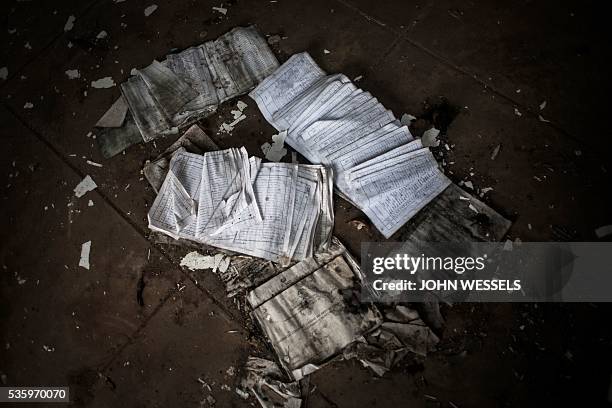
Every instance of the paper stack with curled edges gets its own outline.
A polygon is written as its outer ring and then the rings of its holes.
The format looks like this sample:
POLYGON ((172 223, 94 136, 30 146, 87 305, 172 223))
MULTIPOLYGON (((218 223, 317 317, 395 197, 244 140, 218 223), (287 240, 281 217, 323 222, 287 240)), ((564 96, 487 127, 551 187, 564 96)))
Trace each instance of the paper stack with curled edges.
POLYGON ((264 117, 279 131, 287 131, 286 142, 310 161, 328 166, 333 170, 336 187, 341 194, 364 212, 383 235, 388 238, 428 203, 445 189, 451 182, 439 169, 436 161, 428 148, 424 148, 419 140, 415 140, 406 126, 402 125, 393 114, 368 92, 361 90, 342 74, 327 75, 312 59, 308 53, 300 53, 293 56, 253 90, 250 95, 257 103, 264 117))
POLYGON ((302 260, 312 256, 315 251, 326 248, 330 240, 333 226, 333 184, 331 172, 323 165, 305 165, 286 163, 263 163, 259 157, 249 157, 244 147, 208 152, 201 155, 186 152, 182 147, 172 157, 165 180, 148 214, 149 228, 168 234, 175 238, 185 238, 232 251, 262 258, 287 265, 292 260, 302 260))

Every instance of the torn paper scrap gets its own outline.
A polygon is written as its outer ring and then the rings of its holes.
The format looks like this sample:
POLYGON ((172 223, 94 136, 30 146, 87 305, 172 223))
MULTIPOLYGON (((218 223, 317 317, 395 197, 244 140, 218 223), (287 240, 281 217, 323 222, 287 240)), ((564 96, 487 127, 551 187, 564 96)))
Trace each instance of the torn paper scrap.
POLYGON ((70 70, 66 70, 65 73, 69 79, 76 79, 80 78, 80 73, 78 69, 68 69, 70 70))
POLYGON ((272 144, 267 142, 262 145, 261 149, 264 154, 266 159, 273 162, 279 162, 287 153, 287 149, 283 146, 287 135, 287 130, 279 133, 272 136, 272 144))
POLYGON ((90 175, 86 175, 85 177, 74 189, 75 196, 80 198, 80 197, 84 196, 87 192, 92 191, 97 188, 97 186, 93 179, 92 179, 90 175))
POLYGON ((95 126, 105 128, 114 128, 121 127, 125 120, 128 110, 128 106, 123 96, 120 96, 113 104, 109 109, 98 121, 95 126))
POLYGON ((91 87, 94 88, 101 89, 110 88, 116 85, 112 77, 104 77, 97 80, 91 82, 91 87))
POLYGON ((144 13, 145 17, 147 17, 154 13, 157 9, 159 7, 155 4, 149 6, 144 9, 144 13))
POLYGON ((440 132, 441 131, 435 128, 433 128, 426 130, 423 134, 421 139, 424 147, 436 147, 440 145, 440 141, 438 138, 438 136, 440 132))
POLYGON ((74 15, 70 15, 67 20, 64 27, 64 31, 71 31, 74 26, 74 22, 76 21, 76 17, 74 15))
POLYGON ((83 243, 81 249, 81 253, 79 262, 79 266, 84 268, 88 270, 90 269, 90 259, 91 241, 86 241, 88 242, 83 243))
POLYGON ((212 256, 199 254, 196 250, 189 253, 181 260, 180 265, 192 270, 212 269, 213 273, 218 270, 223 273, 226 272, 230 264, 231 258, 223 254, 219 253, 212 256))
POLYGON ((599 227, 595 231, 595 233, 598 238, 603 238, 607 236, 612 234, 612 225, 607 225, 599 227))
POLYGON ((400 123, 403 125, 410 125, 412 122, 413 121, 417 119, 416 117, 410 114, 406 113, 405 113, 401 116, 400 121, 400 123))

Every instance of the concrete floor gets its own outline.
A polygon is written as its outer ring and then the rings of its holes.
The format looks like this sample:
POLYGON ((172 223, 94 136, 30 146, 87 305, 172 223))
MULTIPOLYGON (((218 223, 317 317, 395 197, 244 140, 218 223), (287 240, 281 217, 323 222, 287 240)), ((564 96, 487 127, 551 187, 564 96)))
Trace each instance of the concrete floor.
MULTIPOLYGON (((142 12, 152 1, 4 1, 2 8, 0 65, 8 68, 8 80, 0 81, 1 191, 0 358, 2 381, 9 385, 70 385, 75 406, 199 407, 210 393, 218 406, 250 406, 233 391, 247 355, 271 355, 256 330, 225 296, 223 287, 211 273, 190 273, 177 265, 188 249, 155 245, 148 240, 146 213, 155 196, 140 172, 144 161, 158 155, 172 140, 134 146, 113 159, 104 161, 88 131, 119 95, 119 88, 91 89, 89 82, 109 75, 121 83, 133 67, 142 67, 170 52, 213 39, 237 25, 256 24, 263 34, 284 36, 275 50, 280 60, 306 49, 325 70, 363 78, 359 84, 396 113, 423 114, 424 102, 446 98, 461 111, 448 129, 447 173, 455 182, 470 179, 477 188, 494 187, 484 200, 514 222, 508 237, 525 241, 594 240, 594 228, 610 223, 612 201, 608 181, 610 141, 607 121, 609 86, 608 12, 585 2, 525 1, 485 2, 450 0, 420 2, 355 0, 269 1, 230 1, 225 16, 212 10, 218 1, 163 1, 149 18, 142 12), (75 198, 72 189, 88 173, 100 187, 82 198, 75 198), (92 241, 90 271, 77 267, 82 242, 92 241), (139 278, 146 282, 143 307, 135 300, 139 278), (68 15, 77 17, 73 30, 63 32, 68 15), (70 80, 64 71, 79 68, 81 79, 70 80), (211 393, 198 384, 198 377, 212 385, 211 393), (494 161, 489 156, 499 143, 502 150, 494 161), (106 40, 95 39, 101 29, 108 33, 106 40), (103 168, 91 166, 85 160, 103 163, 103 168)), ((333 363, 312 376, 311 407, 381 406, 450 407, 600 406, 607 402, 610 379, 610 308, 605 305, 466 304, 444 309, 447 325, 438 351, 426 359, 410 358, 382 380, 352 361, 333 363)), ((251 154, 260 154, 259 146, 273 133, 248 96, 247 117, 230 136, 217 134, 218 124, 230 117, 228 104, 201 125, 222 147, 245 145, 251 154)), ((356 253, 361 241, 382 239, 374 230, 356 230, 347 222, 361 213, 338 201, 336 233, 356 253)))

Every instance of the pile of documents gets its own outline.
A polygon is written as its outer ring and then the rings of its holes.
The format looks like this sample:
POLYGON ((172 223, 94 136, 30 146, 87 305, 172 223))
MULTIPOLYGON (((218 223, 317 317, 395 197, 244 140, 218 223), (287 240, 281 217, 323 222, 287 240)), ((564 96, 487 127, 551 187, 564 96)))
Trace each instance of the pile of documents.
POLYGON ((315 251, 326 248, 330 239, 333 226, 332 177, 324 166, 283 163, 262 163, 258 157, 249 157, 244 148, 208 152, 202 155, 189 153, 180 147, 170 161, 168 173, 148 214, 150 228, 167 234, 175 238, 185 238, 228 250, 262 258, 287 265, 292 259, 301 260, 312 256, 315 251))
POLYGON ((168 56, 162 62, 154 61, 146 68, 134 70, 133 75, 125 82, 121 84, 122 95, 95 126, 106 129, 101 135, 100 142, 103 153, 108 157, 116 154, 138 140, 147 142, 164 135, 178 133, 177 128, 187 125, 215 111, 220 103, 249 91, 278 67, 278 62, 264 38, 252 27, 238 27, 216 39, 168 56))
POLYGON ((342 74, 327 75, 312 59, 308 53, 300 53, 293 56, 253 90, 250 95, 257 103, 264 117, 278 130, 287 132, 285 141, 311 162, 326 165, 332 169, 336 186, 340 193, 364 212, 383 235, 388 238, 429 202, 444 190, 451 182, 439 169, 436 161, 428 148, 424 148, 419 140, 414 140, 407 127, 402 125, 376 98, 360 89, 342 74))

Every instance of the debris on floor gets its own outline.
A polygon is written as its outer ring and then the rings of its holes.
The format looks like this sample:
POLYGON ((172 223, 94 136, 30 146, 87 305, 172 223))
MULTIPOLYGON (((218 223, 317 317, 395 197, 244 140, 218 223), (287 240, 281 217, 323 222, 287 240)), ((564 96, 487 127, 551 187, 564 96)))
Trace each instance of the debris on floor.
POLYGON ((107 76, 91 82, 91 87, 93 88, 102 89, 114 87, 116 85, 112 77, 107 76))
POLYGON ((452 182, 439 169, 436 161, 430 151, 411 135, 408 127, 400 124, 391 112, 369 93, 361 90, 342 74, 327 75, 313 60, 307 52, 294 55, 253 90, 250 95, 257 103, 264 117, 279 131, 287 131, 286 142, 313 163, 324 163, 332 168, 337 189, 366 214, 381 233, 388 238, 452 182))
POLYGON ((266 159, 273 162, 279 162, 287 153, 287 149, 283 146, 287 135, 287 131, 283 131, 276 134, 272 135, 272 144, 267 142, 262 145, 261 149, 264 154, 266 159))
POLYGON ((79 267, 82 267, 88 270, 90 269, 90 259, 91 241, 86 241, 88 242, 83 243, 81 249, 81 253, 79 263, 79 267))
POLYGON ((179 129, 213 113, 220 103, 247 92, 255 86, 278 67, 278 62, 264 38, 252 27, 238 27, 218 38, 175 54, 169 54, 162 62, 154 61, 147 67, 135 70, 135 74, 121 85, 121 91, 129 110, 128 120, 118 127, 113 127, 113 131, 101 131, 97 140, 105 157, 112 157, 131 145, 142 140, 148 142, 164 135, 177 134, 179 129))
POLYGON ((281 263, 286 264, 293 258, 299 260, 309 257, 319 248, 324 248, 329 241, 333 225, 332 180, 324 166, 277 163, 262 163, 258 157, 249 157, 245 149, 231 149, 209 152, 199 155, 177 150, 170 161, 168 174, 148 214, 150 228, 177 238, 190 239, 220 248, 259 257, 281 263))
POLYGON ((76 197, 79 198, 85 195, 87 192, 92 191, 97 188, 97 186, 93 179, 92 179, 90 175, 86 175, 82 181, 78 183, 78 185, 74 188, 74 192, 76 197))
POLYGON ((299 382, 290 380, 281 370, 275 362, 261 358, 250 356, 247 360, 245 367, 247 376, 242 381, 242 387, 249 390, 252 393, 263 408, 272 408, 276 407, 291 408, 299 408, 302 406, 301 389, 299 382))
POLYGON ((603 238, 612 234, 612 225, 606 225, 600 227, 595 230, 595 233, 598 238, 603 238))
POLYGON ((247 106, 247 104, 239 100, 237 103, 237 109, 230 112, 233 116, 232 122, 228 123, 222 123, 218 132, 222 133, 231 134, 237 124, 245 119, 246 119, 246 114, 245 116, 244 111, 247 106))
POLYGON ((213 273, 218 271, 222 273, 226 272, 230 264, 231 258, 225 255, 220 253, 213 256, 203 255, 195 251, 189 253, 181 260, 180 265, 186 267, 191 270, 195 270, 212 269, 213 273))

